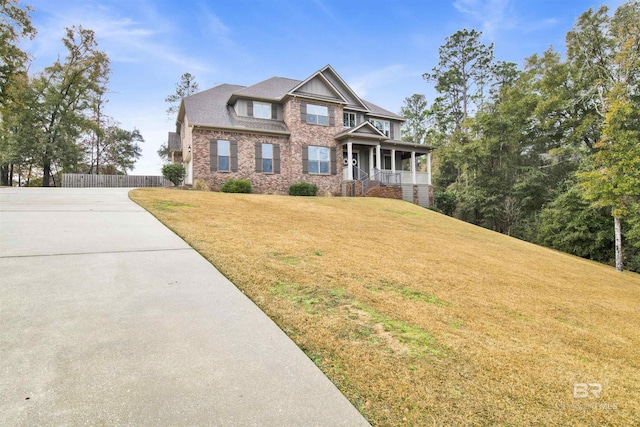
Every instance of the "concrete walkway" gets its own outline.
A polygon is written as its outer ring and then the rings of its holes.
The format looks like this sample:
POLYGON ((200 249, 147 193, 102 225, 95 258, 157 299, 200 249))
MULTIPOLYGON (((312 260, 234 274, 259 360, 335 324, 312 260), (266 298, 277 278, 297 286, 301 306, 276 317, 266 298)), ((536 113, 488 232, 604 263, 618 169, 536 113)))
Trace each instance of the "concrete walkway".
POLYGON ((23 426, 47 425, 252 426, 349 426, 368 425, 355 408, 275 324, 201 256, 147 212, 129 200, 126 189, 35 189, 1 188, 0 193, 0 425, 23 426))

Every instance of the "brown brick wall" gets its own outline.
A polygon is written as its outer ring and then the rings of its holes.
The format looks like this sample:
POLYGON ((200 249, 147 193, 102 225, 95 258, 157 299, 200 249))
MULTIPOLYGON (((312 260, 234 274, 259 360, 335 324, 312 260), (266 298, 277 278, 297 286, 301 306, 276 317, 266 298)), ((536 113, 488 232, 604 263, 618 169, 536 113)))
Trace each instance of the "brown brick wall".
POLYGON ((338 145, 336 153, 337 159, 337 175, 324 175, 302 174, 302 145, 311 145, 329 147, 337 146, 334 136, 343 129, 343 111, 342 106, 318 101, 308 101, 295 98, 291 98, 284 103, 284 120, 290 131, 291 159, 293 163, 292 174, 293 181, 306 181, 316 184, 319 189, 318 194, 324 194, 341 195, 342 169, 342 150, 338 145), (335 126, 325 126, 308 124, 300 120, 300 102, 311 103, 317 105, 323 105, 335 108, 335 126))
POLYGON ((214 130, 194 129, 192 142, 194 163, 193 168, 193 179, 206 181, 214 191, 218 191, 221 185, 229 179, 247 179, 251 181, 254 192, 280 194, 286 194, 289 186, 290 162, 290 148, 289 139, 285 136, 272 136, 247 133, 214 130), (210 143, 210 139, 223 139, 238 142, 238 172, 210 172, 210 143), (281 174, 275 174, 255 173, 255 142, 275 144, 280 144, 281 174))
POLYGON ((402 200, 402 188, 399 186, 379 186, 373 188, 367 192, 367 197, 375 197, 397 199, 402 200))
POLYGON ((273 136, 251 133, 194 128, 192 146, 194 162, 193 169, 193 180, 199 179, 207 182, 213 190, 218 190, 227 179, 247 179, 251 181, 254 192, 263 193, 286 194, 290 185, 298 181, 306 181, 318 185, 318 195, 332 194, 341 195, 342 167, 342 149, 337 147, 336 154, 337 158, 336 175, 315 175, 302 173, 302 145, 311 145, 329 147, 338 146, 333 136, 341 131, 343 126, 342 119, 343 111, 341 106, 319 102, 309 102, 319 105, 333 106, 335 116, 335 126, 312 125, 301 121, 300 112, 300 99, 292 98, 284 103, 284 120, 291 132, 290 136, 273 136), (210 162, 209 143, 211 139, 223 139, 238 142, 238 172, 210 172, 210 162), (280 158, 281 170, 279 174, 255 173, 255 142, 280 144, 280 158))

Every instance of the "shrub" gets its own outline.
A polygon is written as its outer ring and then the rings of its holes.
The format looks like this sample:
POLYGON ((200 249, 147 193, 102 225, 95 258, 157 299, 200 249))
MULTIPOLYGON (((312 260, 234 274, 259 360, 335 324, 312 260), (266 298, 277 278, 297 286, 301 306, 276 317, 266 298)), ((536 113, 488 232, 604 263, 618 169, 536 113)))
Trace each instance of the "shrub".
POLYGON ((211 191, 211 188, 209 184, 205 181, 199 180, 195 180, 193 186, 193 190, 200 191, 211 191))
POLYGON ((305 182, 298 182, 291 185, 288 192, 290 196, 315 196, 318 190, 317 185, 311 183, 305 182))
POLYGON ((162 176, 166 179, 170 181, 176 186, 180 185, 186 175, 186 171, 185 167, 181 164, 175 163, 167 164, 162 167, 162 176))
POLYGON ((439 192, 434 195, 434 199, 435 207, 442 212, 448 216, 452 216, 456 209, 458 201, 457 192, 454 190, 445 190, 439 192))
POLYGON ((252 191, 251 182, 247 179, 241 179, 237 180, 231 179, 225 182, 221 187, 221 191, 227 193, 251 193, 252 191))

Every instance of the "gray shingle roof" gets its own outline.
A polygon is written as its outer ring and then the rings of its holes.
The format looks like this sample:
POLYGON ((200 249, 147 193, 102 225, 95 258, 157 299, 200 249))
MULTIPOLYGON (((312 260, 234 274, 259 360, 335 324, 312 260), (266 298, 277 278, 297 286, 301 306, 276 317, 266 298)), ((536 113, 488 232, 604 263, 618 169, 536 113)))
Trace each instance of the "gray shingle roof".
POLYGON ((194 125, 213 126, 232 127, 234 123, 232 116, 227 105, 227 101, 234 92, 243 89, 245 86, 223 84, 184 98, 184 104, 185 112, 190 124, 194 125))
POLYGON ((168 148, 169 152, 176 151, 181 151, 181 148, 182 150, 180 138, 178 134, 174 132, 169 132, 168 135, 168 148))
POLYGON ((184 98, 184 103, 185 113, 191 125, 196 125, 212 127, 237 128, 242 129, 283 132, 288 132, 288 129, 283 122, 245 117, 238 117, 233 108, 226 103, 233 94, 245 89, 247 87, 236 85, 224 84, 184 98))
POLYGON ((404 118, 395 113, 389 111, 374 104, 363 99, 364 100, 362 100, 370 111, 370 114, 375 115, 380 115, 395 118, 404 120, 404 118))
POLYGON ((302 81, 279 77, 273 77, 258 83, 235 92, 234 95, 243 97, 264 99, 279 100, 302 81))
MULTIPOLYGON (((187 117, 190 124, 211 127, 235 128, 253 130, 259 130, 277 132, 289 132, 283 121, 278 121, 237 116, 233 108, 227 104, 238 97, 279 101, 303 81, 279 77, 273 77, 248 87, 238 85, 224 84, 215 87, 184 98, 184 113, 187 117)), ((372 115, 378 115, 402 120, 402 117, 367 101, 363 100, 372 115)))

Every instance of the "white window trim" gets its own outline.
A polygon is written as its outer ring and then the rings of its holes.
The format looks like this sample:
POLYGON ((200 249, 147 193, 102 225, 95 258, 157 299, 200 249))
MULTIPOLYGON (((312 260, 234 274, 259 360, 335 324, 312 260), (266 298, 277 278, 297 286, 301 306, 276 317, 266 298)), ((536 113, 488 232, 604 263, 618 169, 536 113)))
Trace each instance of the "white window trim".
POLYGON ((345 129, 351 128, 356 126, 357 124, 357 115, 355 112, 345 111, 343 113, 343 124, 345 129), (344 114, 353 115, 353 126, 350 126, 344 125, 344 114))
POLYGON ((369 121, 371 124, 383 133, 388 137, 390 138, 391 132, 391 123, 390 121, 376 118, 370 118, 369 121), (377 121, 383 124, 384 129, 380 129, 375 126, 375 121, 377 121))
POLYGON ((217 158, 218 162, 217 169, 218 172, 231 172, 231 142, 228 140, 218 140, 217 145, 217 158), (220 155, 220 143, 225 141, 228 145, 228 155, 220 155), (221 169, 220 166, 220 160, 223 156, 224 157, 228 158, 228 169, 221 169))
POLYGON ((262 173, 269 174, 274 174, 274 144, 268 143, 262 143, 261 147, 262 165, 262 173), (264 147, 267 145, 271 146, 271 155, 270 157, 266 157, 264 151, 264 147), (264 162, 266 160, 271 160, 271 171, 265 171, 264 162))
POLYGON ((307 104, 306 109, 307 107, 307 123, 316 125, 325 126, 329 126, 329 109, 327 106, 315 104, 307 104), (315 108, 325 109, 327 114, 319 114, 315 108), (319 123, 319 117, 326 117, 326 124, 319 123), (315 116, 315 122, 309 122, 309 116, 315 116), (315 112, 310 112, 311 109, 315 112))
POLYGON ((254 101, 253 104, 253 117, 255 118, 266 119, 271 119, 272 117, 272 112, 273 104, 269 103, 254 101), (261 114, 266 107, 268 111, 268 112, 267 116, 264 116, 256 114, 259 110, 261 114))
POLYGON ((319 146, 309 146, 308 158, 307 163, 308 161, 308 173, 312 175, 331 175, 331 151, 329 147, 319 146), (318 148, 318 155, 321 149, 327 150, 328 160, 320 160, 320 156, 318 156, 318 159, 311 159, 311 148, 318 148), (318 172, 311 172, 311 163, 313 162, 318 164, 318 172), (320 164, 327 162, 327 168, 328 172, 325 173, 321 172, 321 168, 320 164))

